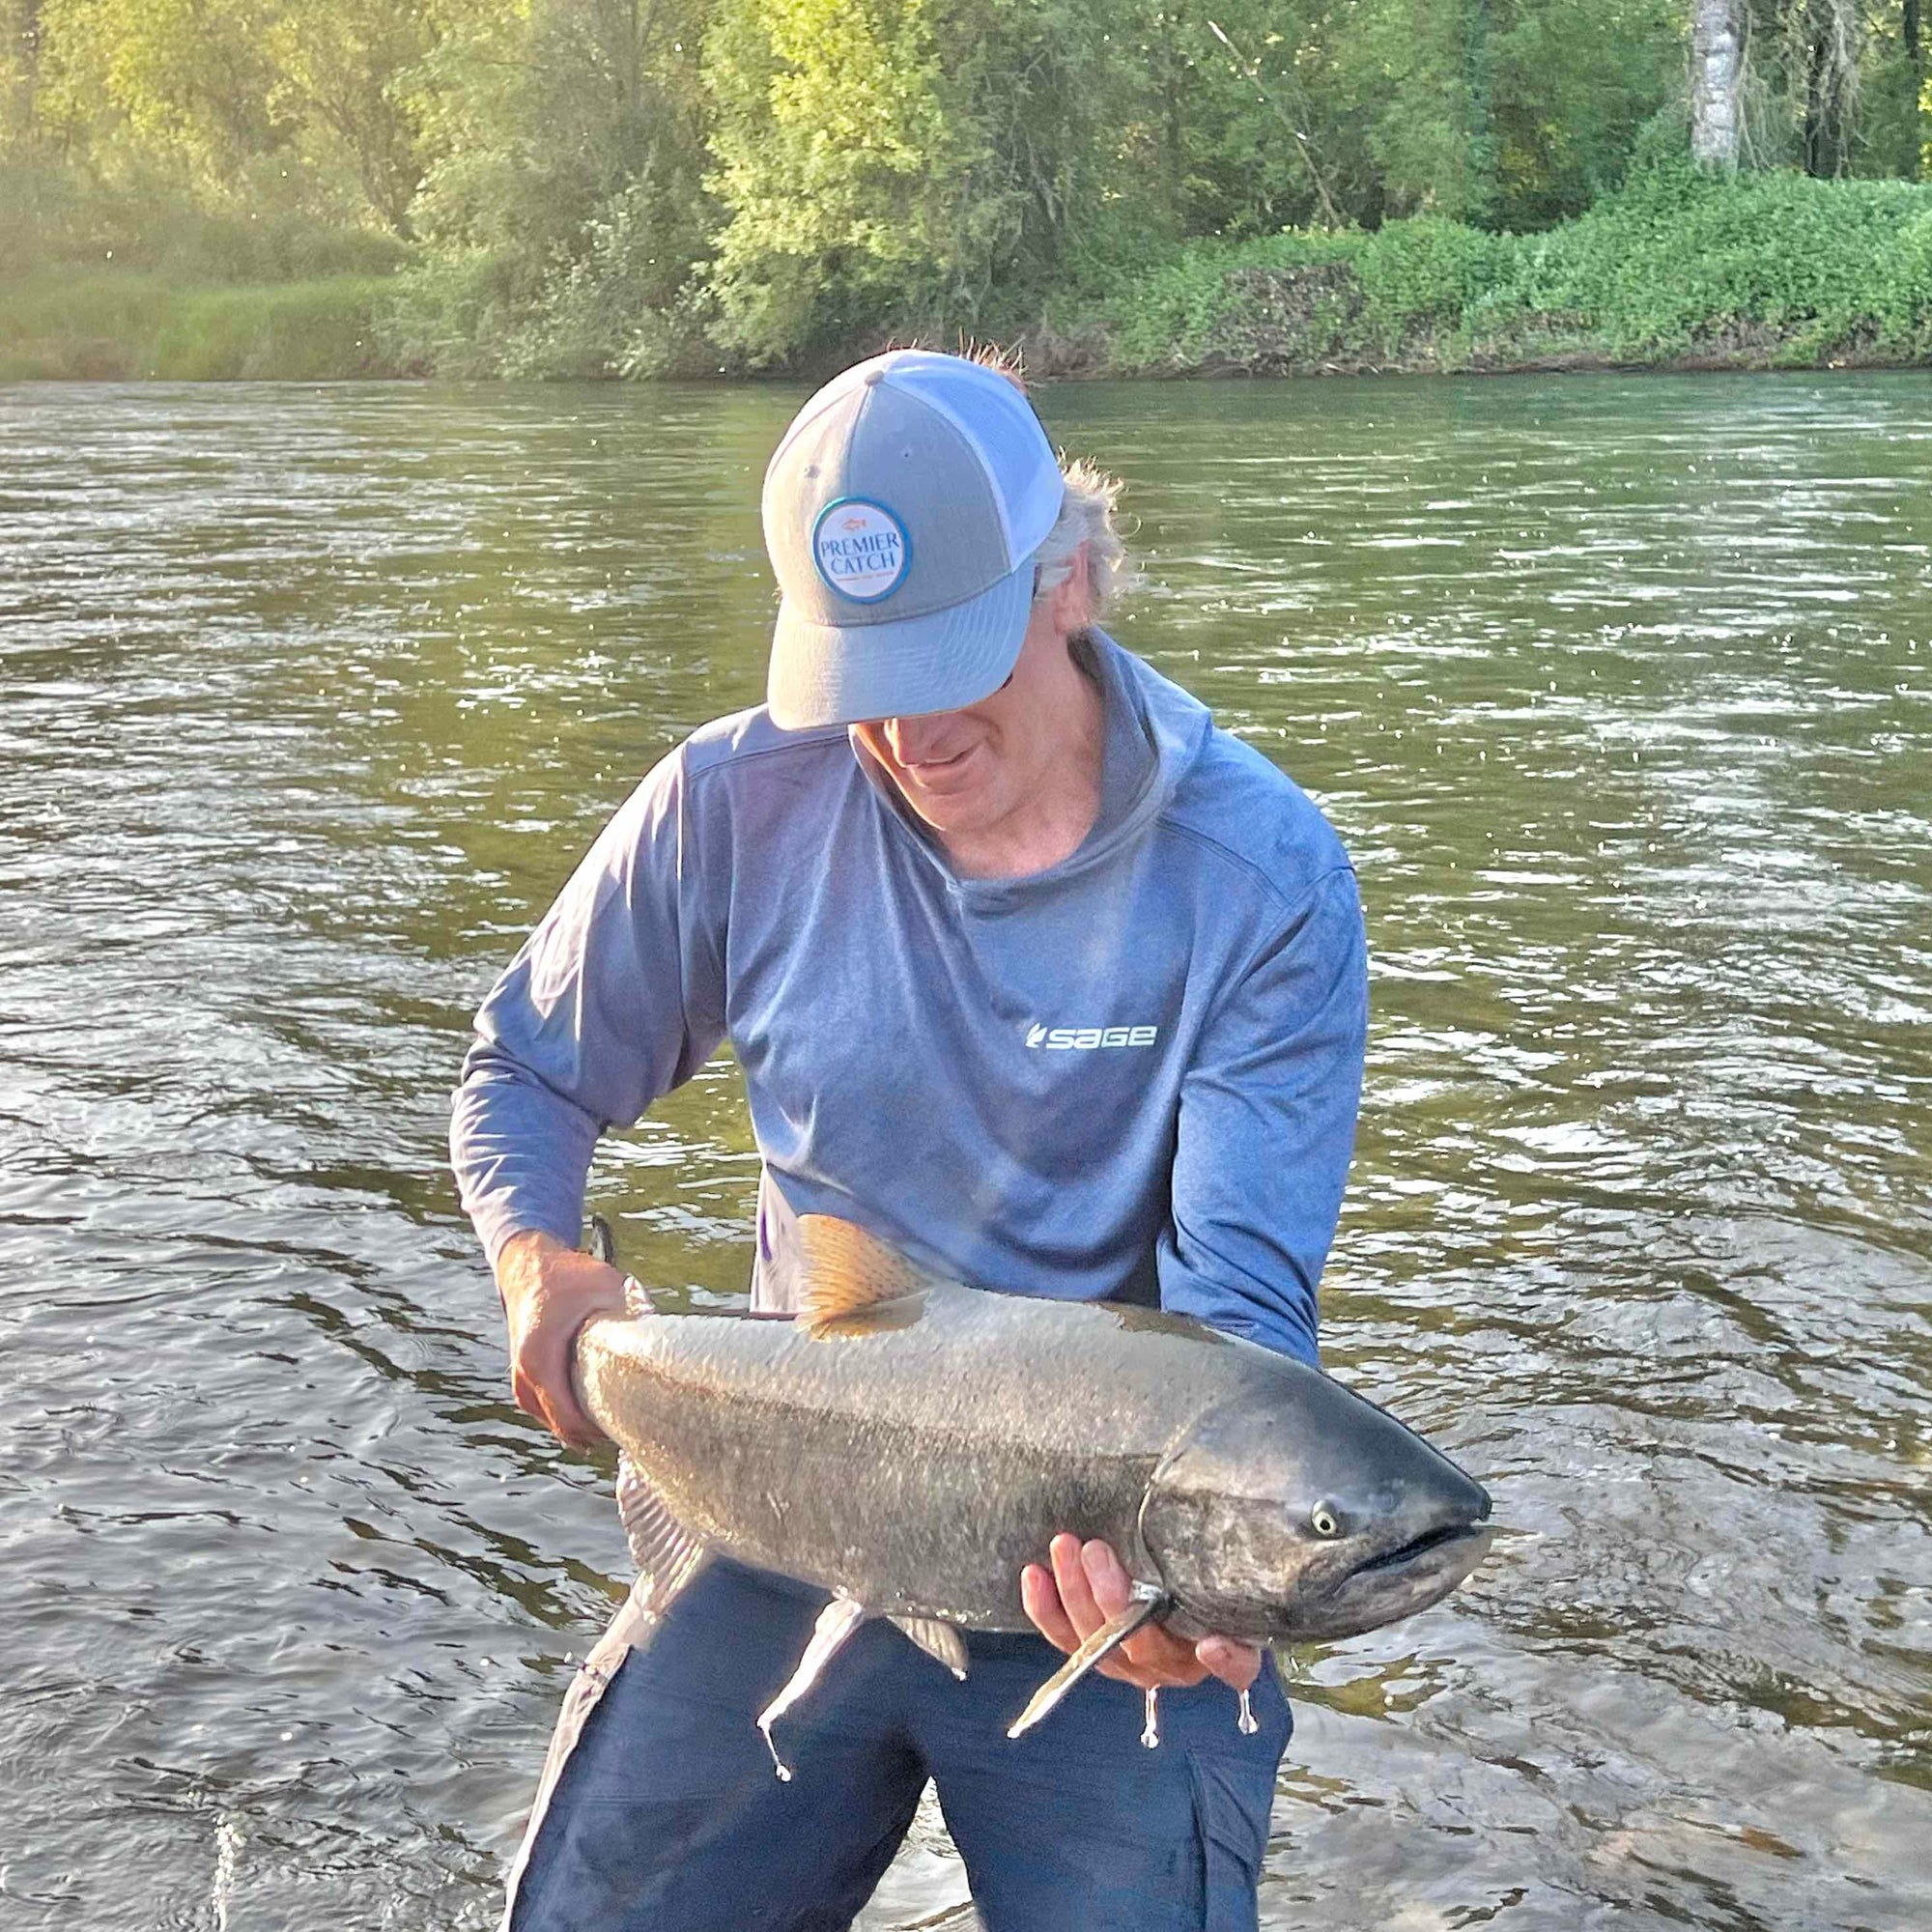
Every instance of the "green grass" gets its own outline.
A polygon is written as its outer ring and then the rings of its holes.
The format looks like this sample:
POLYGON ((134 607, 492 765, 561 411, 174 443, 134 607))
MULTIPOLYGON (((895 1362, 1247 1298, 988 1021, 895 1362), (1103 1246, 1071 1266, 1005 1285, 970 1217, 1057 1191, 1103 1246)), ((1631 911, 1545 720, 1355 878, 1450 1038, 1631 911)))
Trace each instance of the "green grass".
POLYGON ((376 320, 391 290, 386 275, 339 274, 275 284, 192 286, 148 271, 49 267, 0 282, 0 380, 79 379, 101 380, 324 380, 404 374, 381 346, 376 320))

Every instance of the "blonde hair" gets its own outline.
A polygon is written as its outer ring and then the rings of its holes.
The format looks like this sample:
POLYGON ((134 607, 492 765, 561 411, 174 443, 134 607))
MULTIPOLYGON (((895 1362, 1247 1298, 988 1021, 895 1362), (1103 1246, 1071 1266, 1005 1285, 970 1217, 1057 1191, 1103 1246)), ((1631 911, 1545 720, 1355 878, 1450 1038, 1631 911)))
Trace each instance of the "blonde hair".
MULTIPOLYGON (((1068 579, 1080 545, 1086 544, 1087 585, 1093 620, 1101 621, 1134 580, 1116 515, 1122 481, 1085 458, 1067 458, 1063 451, 1059 463, 1065 492, 1058 519, 1033 558, 1038 572, 1036 600, 1046 597, 1068 579)), ((1026 394, 1022 351, 1015 347, 961 341, 962 355, 1001 375, 1026 394)))

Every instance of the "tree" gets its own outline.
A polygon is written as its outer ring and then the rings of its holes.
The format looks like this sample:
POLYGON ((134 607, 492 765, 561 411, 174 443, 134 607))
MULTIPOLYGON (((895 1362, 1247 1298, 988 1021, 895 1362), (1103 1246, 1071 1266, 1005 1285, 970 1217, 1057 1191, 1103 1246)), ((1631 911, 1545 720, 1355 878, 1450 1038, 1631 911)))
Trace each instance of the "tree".
POLYGON ((14 150, 35 139, 43 34, 40 0, 0 0, 0 155, 14 150))
POLYGON ((256 213, 269 182, 292 184, 282 198, 298 201, 309 191, 340 220, 359 200, 389 230, 402 235, 420 174, 417 135, 397 82, 435 43, 434 18, 412 0, 11 0, 36 25, 40 108, 98 177, 184 190, 206 205, 243 201, 256 213))
POLYGON ((867 311, 936 323, 947 288, 973 274, 956 209, 960 177, 976 158, 971 130, 946 113, 930 9, 918 0, 724 0, 706 41, 706 79, 717 112, 709 187, 725 213, 709 279, 723 311, 719 337, 758 365, 780 359, 798 347, 851 327, 867 311))
POLYGON ((325 149, 332 148, 357 183, 370 208, 398 236, 410 234, 410 211, 423 173, 416 131, 399 82, 424 59, 434 43, 433 28, 421 10, 405 0, 327 0, 327 6, 297 2, 276 14, 264 39, 276 72, 270 100, 325 149))
POLYGON ((1690 143, 1693 159, 1705 167, 1734 171, 1741 160, 1743 128, 1744 46, 1740 0, 1693 0, 1690 84, 1690 143))
POLYGON ((1862 26, 1856 0, 1806 0, 1802 22, 1804 49, 1804 163, 1807 174, 1832 179, 1849 171, 1860 85, 1862 26))
POLYGON ((279 77, 266 41, 270 19, 265 9, 228 0, 42 0, 43 102, 103 173, 156 170, 203 189, 219 190, 254 158, 288 147, 298 131, 293 118, 270 99, 279 77))
POLYGON ((436 0, 443 18, 437 45, 410 78, 409 98, 428 167, 411 217, 431 253, 407 285, 405 335, 412 355, 469 373, 602 375, 657 365, 638 351, 637 337, 681 305, 716 224, 717 211, 703 187, 711 112, 699 79, 706 0, 436 0))

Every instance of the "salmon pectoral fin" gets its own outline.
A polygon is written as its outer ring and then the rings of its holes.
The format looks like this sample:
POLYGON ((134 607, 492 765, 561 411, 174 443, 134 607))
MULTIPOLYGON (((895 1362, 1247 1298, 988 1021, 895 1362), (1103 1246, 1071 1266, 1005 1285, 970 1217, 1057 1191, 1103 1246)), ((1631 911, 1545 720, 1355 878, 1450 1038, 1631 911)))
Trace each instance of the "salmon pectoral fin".
POLYGON ((850 1338, 913 1325, 923 1312, 926 1295, 938 1279, 858 1225, 833 1216, 804 1215, 798 1223, 805 1259, 798 1320, 815 1339, 850 1338))
POLYGON ((968 1657, 962 1636, 954 1626, 942 1620, 912 1617, 891 1617, 890 1621, 918 1647, 945 1666, 957 1680, 964 1681, 968 1674, 968 1657))
POLYGON ((849 1598, 836 1596, 821 1613, 795 1672, 769 1706, 757 1717, 757 1728, 763 1734, 780 1778, 788 1782, 793 1775, 781 1756, 772 1736, 773 1725, 814 1687, 831 1660, 867 1614, 864 1605, 849 1598))
POLYGON ((661 1613, 689 1583, 709 1557, 708 1546, 677 1520, 652 1484, 638 1470, 627 1456, 620 1454, 614 1497, 630 1549, 640 1577, 648 1579, 644 1593, 645 1606, 652 1615, 661 1613))
POLYGON ((1147 1623, 1171 1606, 1171 1599, 1155 1584, 1138 1582, 1127 1605, 1094 1632, 1037 1690, 1007 1734, 1015 1740, 1048 1715, 1082 1677, 1147 1623))

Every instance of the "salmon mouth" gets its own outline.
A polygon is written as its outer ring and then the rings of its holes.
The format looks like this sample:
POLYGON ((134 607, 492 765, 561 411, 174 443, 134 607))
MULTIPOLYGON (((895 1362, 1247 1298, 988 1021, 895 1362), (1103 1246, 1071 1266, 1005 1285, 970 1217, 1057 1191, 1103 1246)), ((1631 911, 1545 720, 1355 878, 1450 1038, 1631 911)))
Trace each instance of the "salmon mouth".
POLYGON ((1405 1618, 1446 1598, 1479 1566, 1491 1548, 1494 1532, 1484 1523, 1466 1521, 1439 1526, 1364 1560, 1347 1573, 1328 1593, 1304 1606, 1293 1619, 1293 1641, 1328 1641, 1360 1634, 1405 1618))
POLYGON ((1439 1527, 1356 1566, 1347 1580, 1350 1581, 1381 1572, 1396 1572, 1417 1563, 1435 1551, 1452 1551, 1459 1546, 1470 1546, 1473 1557, 1471 1568, 1489 1548, 1493 1532, 1480 1524, 1450 1524, 1439 1527))

